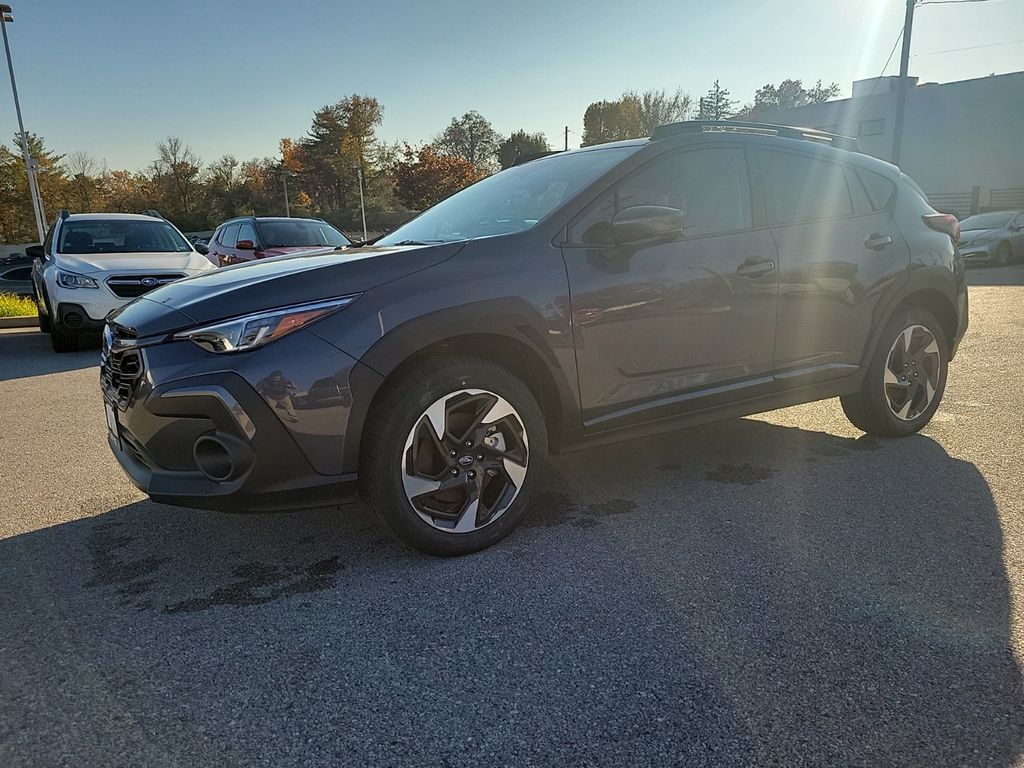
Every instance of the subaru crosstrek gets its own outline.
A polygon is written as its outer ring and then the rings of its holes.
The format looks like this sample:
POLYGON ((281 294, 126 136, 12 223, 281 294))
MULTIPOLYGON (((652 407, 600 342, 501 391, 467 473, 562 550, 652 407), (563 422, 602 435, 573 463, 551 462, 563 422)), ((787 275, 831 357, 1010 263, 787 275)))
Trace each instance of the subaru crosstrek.
POLYGON ((77 350, 82 335, 91 333, 97 336, 102 331, 108 314, 155 288, 185 277, 216 269, 214 264, 195 249, 173 224, 156 215, 106 213, 70 214, 64 208, 56 218, 42 244, 25 250, 35 258, 32 273, 32 283, 41 329, 51 335, 53 349, 59 353, 77 350))
POLYGON ((857 152, 852 140, 804 129, 716 122, 690 122, 659 127, 650 139, 611 143, 532 160, 493 175, 438 204, 371 246, 285 257, 235 266, 159 288, 113 315, 106 330, 101 372, 111 447, 131 479, 157 502, 217 509, 268 510, 337 503, 358 489, 381 521, 407 545, 446 556, 475 551, 501 540, 528 514, 547 454, 837 396, 854 426, 874 434, 900 437, 920 430, 939 407, 950 363, 968 322, 967 292, 954 217, 934 211, 917 186, 895 167, 857 152))

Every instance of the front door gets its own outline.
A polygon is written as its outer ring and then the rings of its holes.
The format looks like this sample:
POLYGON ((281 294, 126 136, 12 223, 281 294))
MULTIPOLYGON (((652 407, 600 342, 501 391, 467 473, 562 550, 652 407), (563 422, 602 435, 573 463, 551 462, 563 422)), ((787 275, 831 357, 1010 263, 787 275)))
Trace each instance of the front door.
POLYGON ((748 153, 739 145, 721 145, 661 155, 614 186, 571 223, 563 253, 568 269, 581 401, 585 426, 594 429, 706 406, 716 397, 739 397, 770 386, 777 297, 776 249, 761 208, 752 198, 748 153), (647 205, 677 208, 684 214, 683 234, 669 240, 629 246, 611 242, 611 217, 626 207, 647 205))

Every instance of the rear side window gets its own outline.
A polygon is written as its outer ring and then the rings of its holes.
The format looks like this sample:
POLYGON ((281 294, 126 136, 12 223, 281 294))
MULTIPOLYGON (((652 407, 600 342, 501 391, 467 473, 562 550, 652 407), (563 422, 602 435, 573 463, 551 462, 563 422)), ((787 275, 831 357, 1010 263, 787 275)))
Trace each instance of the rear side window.
POLYGON ((857 169, 856 173, 860 178, 871 201, 874 210, 878 211, 883 210, 887 207, 896 190, 895 184, 881 175, 862 169, 857 169))
POLYGON ((219 242, 222 246, 229 247, 234 247, 236 243, 240 225, 237 223, 231 224, 225 226, 221 233, 219 242))
POLYGON ((752 224, 749 178, 744 151, 738 148, 717 148, 691 151, 657 159, 618 184, 582 215, 570 228, 570 242, 585 244, 606 244, 611 242, 610 223, 615 214, 627 207, 649 205, 677 208, 684 213, 684 237, 698 237, 751 228, 752 224))
POLYGON ((256 242, 256 236, 254 226, 249 222, 241 223, 238 233, 236 242, 239 240, 248 240, 254 243, 256 242))
POLYGON ((784 225, 852 215, 853 209, 844 171, 841 166, 811 157, 785 152, 765 150, 760 152, 762 173, 764 180, 767 206, 770 224, 784 225))

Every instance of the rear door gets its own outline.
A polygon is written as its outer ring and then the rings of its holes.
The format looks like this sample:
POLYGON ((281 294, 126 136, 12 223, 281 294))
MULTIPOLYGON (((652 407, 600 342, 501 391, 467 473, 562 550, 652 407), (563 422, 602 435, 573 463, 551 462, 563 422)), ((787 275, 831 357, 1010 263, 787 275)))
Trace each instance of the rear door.
POLYGON ((235 246, 238 236, 240 226, 239 222, 235 222, 224 225, 219 235, 219 240, 217 252, 221 265, 226 265, 238 262, 238 252, 235 246))
POLYGON ((804 383, 807 377, 829 378, 847 375, 859 365, 878 305, 887 288, 909 269, 909 249, 889 213, 896 186, 885 177, 818 155, 761 146, 758 151, 769 223, 779 249, 779 297, 774 360, 783 382, 804 383))
POLYGON ((580 391, 586 427, 596 428, 709 406, 713 401, 741 396, 753 387, 770 385, 777 295, 776 249, 759 201, 752 193, 750 166, 752 159, 742 145, 720 144, 661 155, 613 186, 570 224, 563 253, 568 269, 580 391), (684 233, 672 240, 627 246, 610 242, 610 219, 624 208, 644 205, 667 206, 684 212, 684 233))

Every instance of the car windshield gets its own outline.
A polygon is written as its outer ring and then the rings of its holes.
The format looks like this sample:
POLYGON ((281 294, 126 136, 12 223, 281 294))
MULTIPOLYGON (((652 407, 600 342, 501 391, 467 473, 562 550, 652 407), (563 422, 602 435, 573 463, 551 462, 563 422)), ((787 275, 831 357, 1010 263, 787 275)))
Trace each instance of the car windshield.
POLYGON ((444 200, 377 242, 381 245, 445 242, 506 234, 528 229, 608 169, 639 149, 639 144, 555 155, 504 170, 479 182, 444 200))
POLYGON ((337 246, 348 245, 352 242, 335 228, 323 221, 297 220, 258 221, 257 224, 264 246, 268 248, 310 246, 337 246))
POLYGON ((969 217, 961 222, 961 230, 978 230, 1000 228, 1006 226, 1014 214, 1010 213, 996 213, 982 214, 969 217))
POLYGON ((86 220, 82 221, 66 221, 61 227, 57 252, 66 254, 188 252, 192 250, 190 244, 168 222, 153 220, 86 220))

